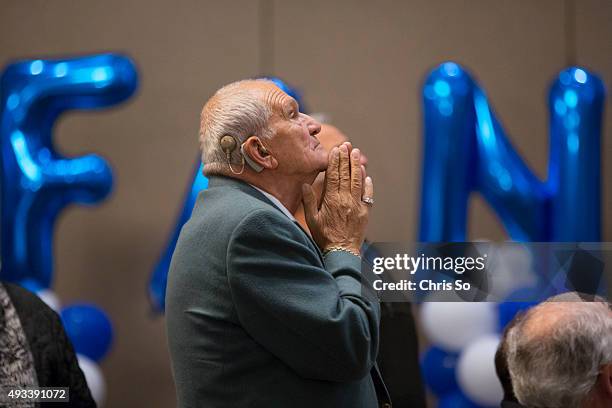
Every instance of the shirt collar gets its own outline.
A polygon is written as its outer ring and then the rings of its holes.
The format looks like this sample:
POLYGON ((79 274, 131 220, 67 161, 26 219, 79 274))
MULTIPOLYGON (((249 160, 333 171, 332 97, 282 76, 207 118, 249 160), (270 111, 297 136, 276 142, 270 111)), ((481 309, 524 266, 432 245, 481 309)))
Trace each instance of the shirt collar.
POLYGON ((276 197, 269 193, 251 184, 248 184, 263 194, 284 214, 291 220, 295 222, 298 222, 295 218, 283 204, 276 197))

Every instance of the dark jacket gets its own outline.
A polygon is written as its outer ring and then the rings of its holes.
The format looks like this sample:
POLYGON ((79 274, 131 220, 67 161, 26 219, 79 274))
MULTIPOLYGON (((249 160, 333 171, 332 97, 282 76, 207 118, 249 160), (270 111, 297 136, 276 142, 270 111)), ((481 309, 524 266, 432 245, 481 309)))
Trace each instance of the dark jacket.
POLYGON ((393 403, 393 408, 426 408, 426 398, 420 370, 418 350, 418 341, 416 327, 410 303, 396 302, 381 303, 380 347, 377 362, 393 403))
POLYGON ((380 311, 378 300, 373 293, 362 289, 360 282, 360 258, 345 252, 332 252, 323 258, 312 239, 262 194, 247 184, 231 178, 210 177, 208 189, 200 193, 191 217, 182 230, 171 262, 166 295, 167 332, 179 407, 234 408, 260 407, 323 408, 329 407, 372 408, 378 407, 377 388, 382 403, 388 399, 375 363, 378 348, 380 311))
POLYGON ((48 306, 34 294, 16 285, 4 283, 5 288, 18 315, 30 347, 34 362, 39 387, 69 387, 69 403, 40 403, 41 407, 75 407, 83 408, 96 407, 86 382, 84 375, 79 366, 73 347, 66 334, 58 314, 48 306))

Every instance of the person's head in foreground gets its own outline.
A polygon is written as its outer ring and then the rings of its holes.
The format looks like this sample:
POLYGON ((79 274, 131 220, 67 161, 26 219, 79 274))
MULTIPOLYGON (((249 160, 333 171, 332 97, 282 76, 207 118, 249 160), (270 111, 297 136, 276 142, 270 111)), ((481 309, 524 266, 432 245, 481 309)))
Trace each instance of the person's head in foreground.
MULTIPOLYGON (((318 122, 309 116, 300 112, 296 100, 285 93, 272 82, 264 79, 239 81, 228 85, 217 91, 204 106, 201 117, 200 138, 205 175, 222 175, 242 179, 267 191, 276 196, 300 196, 302 184, 311 184, 319 172, 326 169, 328 162, 328 154, 315 136, 319 133, 321 126, 318 122)), ((299 202, 286 202, 280 199, 292 212, 299 202)))
POLYGON ((577 294, 569 293, 553 297, 526 312, 508 332, 506 350, 507 361, 514 391, 519 401, 525 406, 537 408, 591 408, 612 406, 612 314, 609 303, 603 301, 583 302, 577 294))

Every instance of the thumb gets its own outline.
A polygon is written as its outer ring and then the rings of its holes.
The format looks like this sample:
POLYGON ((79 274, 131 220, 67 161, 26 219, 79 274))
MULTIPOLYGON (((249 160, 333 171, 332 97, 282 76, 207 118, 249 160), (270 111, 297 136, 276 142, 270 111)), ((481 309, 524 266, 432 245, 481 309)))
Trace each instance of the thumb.
POLYGON ((314 192, 311 185, 307 184, 302 184, 302 199, 304 208, 304 212, 307 223, 310 225, 312 221, 314 221, 315 216, 317 211, 317 204, 314 192))

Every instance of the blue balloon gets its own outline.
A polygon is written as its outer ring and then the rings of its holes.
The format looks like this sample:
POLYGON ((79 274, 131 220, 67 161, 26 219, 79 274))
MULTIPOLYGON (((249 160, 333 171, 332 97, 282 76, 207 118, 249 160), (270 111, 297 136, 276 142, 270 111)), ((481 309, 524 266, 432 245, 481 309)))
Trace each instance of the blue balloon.
POLYGON ((457 392, 444 396, 438 400, 438 408, 480 408, 480 406, 476 404, 471 401, 465 396, 460 392, 457 392))
POLYGON ((505 134, 485 94, 463 68, 452 62, 447 62, 432 71, 424 84, 423 93, 425 131, 419 240, 425 242, 465 241, 468 197, 473 192, 480 192, 500 218, 511 238, 518 241, 599 241, 601 224, 600 197, 600 151, 602 112, 605 92, 601 79, 584 69, 575 67, 562 71, 552 87, 550 94, 551 133, 550 142, 549 176, 546 182, 540 181, 521 159, 505 134), (585 214, 579 218, 574 214, 585 214))
MULTIPOLYGON (((172 233, 154 269, 149 282, 148 289, 149 298, 155 311, 162 312, 165 310, 165 296, 167 284, 167 277, 169 270, 172 255, 174 251, 182 227, 186 223, 190 216, 200 191, 206 189, 208 185, 208 180, 203 174, 203 166, 199 155, 194 168, 194 173, 190 187, 185 197, 182 209, 177 219, 172 233)), ((299 105, 302 112, 306 112, 299 91, 288 85, 280 79, 275 77, 265 77, 273 82, 286 93, 295 98, 299 105)))
POLYGON ((77 353, 84 355, 95 361, 101 360, 109 351, 113 340, 113 329, 110 321, 106 314, 94 305, 90 304, 75 304, 62 309, 61 314, 61 319, 64 325, 65 330, 77 353))
POLYGON ((165 295, 167 284, 167 280, 171 259, 182 227, 186 223, 190 216, 198 196, 201 191, 207 188, 208 184, 208 180, 203 174, 203 166, 198 158, 198 160, 192 182, 191 187, 187 193, 184 204, 173 232, 153 271, 148 288, 149 298, 155 310, 162 313, 165 309, 165 295))
POLYGON ((419 237, 421 241, 443 242, 458 241, 465 241, 467 205, 469 193, 474 187, 473 173, 476 154, 474 135, 475 112, 473 106, 473 82, 466 72, 456 64, 450 62, 441 65, 428 76, 423 88, 424 118, 424 146, 422 166, 422 181, 420 225, 419 237))
POLYGON ((429 389, 437 396, 442 396, 458 390, 458 385, 456 381, 455 371, 458 358, 458 355, 454 353, 449 353, 433 345, 424 355, 421 362, 423 378, 429 389))
POLYGON ((112 181, 111 169, 106 161, 96 155, 66 158, 54 150, 52 131, 55 121, 64 111, 72 109, 95 109, 114 105, 128 98, 136 89, 137 77, 134 65, 127 57, 109 54, 61 60, 33 60, 18 62, 8 66, 0 79, 0 139, 1 229, 2 279, 18 282, 30 277, 48 288, 52 280, 52 237, 55 220, 63 208, 72 203, 92 204, 101 200, 111 191, 112 181))
POLYGON ((569 241, 595 242, 601 240, 601 145, 602 116, 606 92, 602 81, 594 74, 582 68, 572 67, 561 72, 553 83, 549 94, 550 126, 549 192, 552 197, 550 209, 550 241, 569 241))

